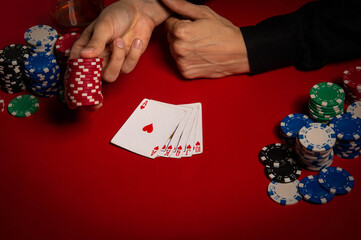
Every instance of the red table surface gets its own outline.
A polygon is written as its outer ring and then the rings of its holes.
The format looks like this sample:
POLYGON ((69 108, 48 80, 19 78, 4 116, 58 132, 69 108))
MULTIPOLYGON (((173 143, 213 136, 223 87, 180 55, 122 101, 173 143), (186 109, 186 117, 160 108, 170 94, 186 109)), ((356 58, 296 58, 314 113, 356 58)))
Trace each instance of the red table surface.
MULTIPOLYGON (((360 63, 360 59, 329 65, 317 71, 303 72, 291 67, 253 76, 241 75, 217 79, 185 80, 180 77, 168 49, 165 30, 161 27, 153 37, 146 52, 133 72, 119 77, 115 83, 104 85, 105 104, 101 110, 95 113, 68 110, 55 98, 48 99, 40 98, 40 108, 33 116, 23 119, 13 117, 5 111, 0 114, 1 137, 0 152, 0 239, 49 239, 268 239, 358 239, 361 213, 361 159, 348 160, 335 157, 333 165, 347 169, 355 178, 355 186, 351 193, 336 197, 327 205, 313 205, 304 201, 292 206, 281 206, 271 200, 267 194, 268 180, 264 173, 264 168, 258 159, 258 153, 263 146, 280 141, 278 127, 281 120, 290 113, 306 113, 310 87, 317 83, 327 81, 338 82, 341 73, 346 67, 360 63), (112 138, 144 97, 174 104, 202 102, 203 111, 204 153, 190 158, 175 159, 157 158, 153 161, 110 144, 112 138)), ((2 3, 0 18, 0 48, 12 43, 24 43, 23 36, 26 29, 36 24, 50 24, 48 0, 35 1, 7 1, 2 3)), ((208 2, 209 6, 238 26, 254 24, 270 16, 287 13, 297 9, 308 0, 265 0, 242 1, 223 0, 208 2)), ((1 91, 1 96, 8 102, 18 94, 7 94, 1 91)), ((317 173, 304 170, 300 178, 317 173)))

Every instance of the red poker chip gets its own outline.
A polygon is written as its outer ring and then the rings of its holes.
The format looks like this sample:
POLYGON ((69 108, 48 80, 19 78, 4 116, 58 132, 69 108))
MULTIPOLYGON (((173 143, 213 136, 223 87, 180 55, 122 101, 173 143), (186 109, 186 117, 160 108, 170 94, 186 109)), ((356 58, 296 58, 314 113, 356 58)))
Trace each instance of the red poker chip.
POLYGON ((97 88, 92 88, 94 87, 89 88, 85 87, 68 87, 67 85, 66 90, 72 93, 80 93, 89 91, 91 92, 93 90, 97 91, 101 91, 102 90, 101 87, 97 88), (79 91, 77 92, 74 91, 79 91))
POLYGON ((99 91, 101 90, 93 89, 78 90, 74 89, 66 89, 66 92, 72 94, 72 95, 77 94, 85 93, 92 94, 97 93, 95 92, 99 91))
POLYGON ((83 63, 75 62, 67 62, 67 66, 70 67, 78 67, 82 66, 87 67, 100 67, 98 66, 102 67, 103 66, 101 62, 81 62, 83 63))
POLYGON ((102 70, 98 70, 97 68, 97 70, 87 69, 70 69, 68 68, 67 70, 68 74, 82 75, 86 74, 90 74, 94 75, 101 74, 102 72, 102 70))
POLYGON ((66 77, 73 78, 90 78, 99 77, 100 79, 101 75, 102 74, 97 73, 99 74, 92 74, 86 73, 78 74, 72 73, 68 73, 67 72, 66 77))
POLYGON ((354 89, 360 90, 361 92, 361 66, 354 66, 346 69, 345 70, 342 75, 342 79, 344 84, 354 89))
POLYGON ((75 70, 87 69, 94 70, 102 70, 102 65, 75 65, 73 66, 69 66, 67 67, 75 70))
POLYGON ((69 57, 68 62, 72 64, 76 62, 79 63, 94 63, 92 62, 98 63, 102 63, 103 59, 104 58, 70 58, 69 57))
POLYGON ((101 77, 67 77, 67 79, 69 79, 71 81, 100 81, 101 83, 101 77))
POLYGON ((83 85, 77 84, 71 84, 67 85, 67 88, 72 89, 82 90, 83 89, 97 89, 95 90, 101 89, 101 86, 99 85, 97 85, 89 83, 90 84, 81 84, 83 85))
POLYGON ((101 85, 100 82, 101 81, 82 81, 76 80, 78 81, 69 80, 71 81, 67 81, 67 85, 71 86, 69 87, 78 86, 88 86, 88 84, 93 84, 91 85, 97 86, 101 85))
POLYGON ((103 98, 103 96, 99 95, 97 96, 92 96, 84 97, 80 97, 68 96, 68 99, 73 102, 80 102, 93 100, 96 101, 101 101, 103 98))
POLYGON ((99 101, 95 101, 91 102, 92 101, 85 102, 69 103, 67 104, 70 105, 72 107, 73 107, 77 108, 75 107, 88 106, 97 105, 103 102, 103 100, 99 101))
POLYGON ((68 33, 63 35, 58 38, 55 45, 55 49, 61 53, 63 55, 64 55, 68 56, 72 47, 75 42, 80 36, 80 34, 79 33, 71 32, 73 33, 68 33))
POLYGON ((97 95, 102 95, 102 91, 100 90, 96 90, 98 91, 94 91, 88 92, 90 91, 85 92, 79 91, 79 93, 74 93, 74 91, 66 92, 66 95, 69 96, 84 97, 92 96, 97 95))

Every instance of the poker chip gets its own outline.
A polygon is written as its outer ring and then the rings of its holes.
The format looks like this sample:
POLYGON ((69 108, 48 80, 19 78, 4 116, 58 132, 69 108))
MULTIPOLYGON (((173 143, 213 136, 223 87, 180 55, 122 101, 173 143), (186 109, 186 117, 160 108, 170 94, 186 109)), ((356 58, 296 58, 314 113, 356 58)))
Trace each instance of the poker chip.
POLYGON ((279 143, 274 143, 276 144, 271 144, 264 147, 262 149, 259 153, 259 160, 260 160, 262 164, 277 168, 281 166, 283 166, 290 160, 294 160, 294 154, 291 148, 290 148, 286 145, 279 143))
POLYGON ((287 183, 295 181, 301 174, 301 169, 298 163, 294 160, 287 160, 285 164, 277 168, 267 165, 266 165, 265 169, 265 173, 268 178, 272 181, 283 183, 287 183))
POLYGON ((25 63, 24 67, 26 72, 30 73, 45 74, 51 71, 57 64, 55 56, 52 53, 49 52, 45 53, 39 53, 30 55, 25 63))
POLYGON ((302 114, 297 113, 293 114, 290 114, 283 119, 282 120, 280 124, 281 130, 281 137, 288 143, 292 145, 294 145, 296 138, 298 135, 299 130, 306 125, 307 125, 314 122, 308 117, 309 116, 302 114))
POLYGON ((273 181, 270 182, 268 186, 268 194, 271 199, 278 203, 282 205, 293 205, 299 202, 302 198, 298 191, 298 186, 299 182, 300 181, 296 180, 290 183, 280 183, 273 181))
POLYGON ((326 125, 321 123, 312 123, 308 125, 301 128, 299 132, 299 141, 301 145, 305 148, 314 152, 319 152, 326 151, 332 148, 334 145, 336 141, 336 136, 334 130, 326 125))
POLYGON ((351 113, 351 114, 360 118, 361 118, 361 101, 356 101, 349 105, 346 111, 347 113, 351 113))
POLYGON ((351 191, 354 185, 354 179, 352 175, 347 171, 339 167, 328 167, 321 170, 318 175, 318 181, 322 188, 333 194, 339 195, 344 194, 345 194, 351 191))
POLYGON ((11 44, 0 50, 0 86, 2 90, 6 92, 11 94, 20 92, 25 90, 26 88, 24 81, 24 72, 23 68, 25 59, 29 56, 30 50, 25 46, 18 44, 11 44))
POLYGON ((30 27, 24 34, 24 38, 27 45, 33 53, 49 52, 53 53, 54 46, 58 37, 58 35, 57 31, 53 28, 47 25, 35 25, 37 26, 30 27))
POLYGON ((335 131, 337 138, 341 140, 352 141, 360 139, 361 133, 361 119, 355 116, 350 113, 346 113, 344 114, 338 115, 332 119, 329 126, 335 131))
POLYGON ((347 96, 350 102, 358 101, 361 100, 361 66, 351 66, 344 70, 344 71, 342 75, 343 86, 347 94, 347 96))
MULTIPOLYGON (((71 33, 67 33, 57 39, 55 46, 55 55, 59 65, 63 73, 65 73, 67 66, 67 64, 71 50, 73 45, 80 36, 80 34, 78 33, 73 32, 71 33)), ((63 79, 63 74, 62 74, 61 79, 63 79)))
POLYGON ((325 204, 329 202, 333 199, 334 195, 334 194, 331 193, 322 188, 318 182, 317 177, 312 175, 311 175, 304 178, 300 181, 298 186, 299 192, 303 199, 309 202, 317 204, 325 204))
POLYGON ((103 102, 102 87, 101 77, 102 71, 102 63, 103 59, 99 58, 95 58, 93 59, 69 59, 67 64, 67 68, 65 76, 65 99, 68 104, 69 108, 73 109, 78 107, 85 106, 97 105, 103 102))
POLYGON ((19 118, 28 117, 35 113, 38 110, 39 106, 39 101, 35 96, 31 95, 20 95, 13 99, 12 99, 8 105, 8 112, 12 115, 19 118))
POLYGON ((5 103, 4 98, 3 100, 0 96, 0 111, 3 112, 4 112, 5 107, 5 103))

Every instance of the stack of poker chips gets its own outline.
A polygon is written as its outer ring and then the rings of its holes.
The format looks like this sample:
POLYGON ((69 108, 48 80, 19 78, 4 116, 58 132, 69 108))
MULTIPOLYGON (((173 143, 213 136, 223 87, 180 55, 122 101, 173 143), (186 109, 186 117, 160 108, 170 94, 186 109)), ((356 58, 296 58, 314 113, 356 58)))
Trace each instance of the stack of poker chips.
POLYGON ((329 126, 335 131, 337 139, 334 149, 336 155, 342 158, 349 159, 353 159, 361 156, 361 119, 358 117, 350 113, 346 113, 341 115, 338 115, 331 120, 329 126))
POLYGON ((265 167, 265 174, 271 181, 268 186, 268 196, 276 202, 282 205, 292 205, 298 203, 302 199, 299 193, 297 188, 298 184, 298 179, 301 174, 301 169, 299 165, 296 160, 295 161, 296 156, 291 148, 286 145, 279 143, 274 143, 276 144, 271 144, 264 147, 262 149, 259 153, 259 159, 265 167))
POLYGON ((4 99, 0 96, 0 112, 3 112, 5 108, 5 103, 4 99))
POLYGON ((60 86, 61 85, 59 81, 60 69, 57 63, 54 55, 50 52, 42 52, 36 54, 30 55, 26 61, 24 67, 25 73, 28 78, 28 87, 31 92, 38 96, 43 97, 52 97, 58 94, 60 86))
POLYGON ((309 116, 302 114, 297 113, 293 114, 290 114, 283 119, 280 124, 280 135, 283 140, 288 144, 292 146, 295 145, 296 139, 298 135, 299 130, 306 125, 307 125, 314 122, 308 117, 309 116))
POLYGON ((29 56, 30 50, 25 46, 18 44, 11 44, 0 50, 0 85, 2 90, 8 93, 15 93, 20 92, 26 89, 24 81, 24 73, 23 68, 25 59, 29 56))
POLYGON ((29 48, 33 53, 48 52, 54 52, 54 46, 58 37, 58 35, 57 31, 53 28, 47 25, 37 25, 30 28, 25 32, 24 37, 26 43, 29 48))
POLYGON ((65 97, 69 108, 74 109, 78 107, 85 106, 97 105, 103 102, 102 87, 101 77, 102 71, 102 58, 94 58, 90 59, 68 59, 68 65, 64 81, 65 81, 65 97))
POLYGON ((327 123, 335 116, 344 112, 345 91, 338 85, 330 82, 322 82, 313 86, 310 91, 310 99, 308 107, 310 116, 314 121, 323 123, 327 123))
POLYGON ((333 148, 336 142, 336 135, 333 129, 326 125, 321 123, 312 123, 305 126, 300 129, 296 143, 295 150, 298 155, 299 159, 301 163, 307 170, 314 171, 320 171, 323 167, 327 167, 331 165, 333 161, 333 148))
POLYGON ((60 68, 65 70, 67 66, 67 62, 69 58, 70 52, 75 41, 80 37, 80 33, 71 32, 73 33, 68 33, 61 36, 57 39, 55 46, 55 55, 60 66, 60 68))
POLYGON ((361 100, 361 66, 353 66, 346 69, 345 70, 342 75, 343 86, 347 94, 348 101, 351 102, 361 100))

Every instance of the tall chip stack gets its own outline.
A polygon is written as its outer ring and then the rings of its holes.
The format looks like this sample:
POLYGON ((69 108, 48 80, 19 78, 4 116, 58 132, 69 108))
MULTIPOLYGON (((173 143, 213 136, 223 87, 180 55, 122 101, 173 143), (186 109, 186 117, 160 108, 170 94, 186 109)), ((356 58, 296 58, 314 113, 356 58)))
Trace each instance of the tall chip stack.
POLYGON ((347 94, 347 99, 349 103, 353 103, 352 102, 361 100, 361 66, 353 66, 344 70, 342 77, 343 86, 347 94))
POLYGON ((37 25, 30 28, 25 32, 24 37, 26 43, 30 50, 34 53, 46 52, 50 52, 54 53, 54 46, 57 40, 58 36, 58 35, 57 31, 53 28, 47 25, 37 25))
POLYGON ((74 109, 78 107, 84 106, 88 106, 97 105, 103 102, 102 87, 101 77, 102 75, 102 66, 103 58, 81 59, 74 58, 68 60, 68 65, 64 81, 65 89, 65 98, 69 108, 74 109))
POLYGON ((18 44, 11 44, 0 50, 0 85, 2 90, 6 92, 11 94, 20 92, 25 90, 26 86, 24 82, 24 73, 23 69, 25 60, 30 54, 30 50, 25 46, 18 44))
POLYGON ((334 149, 335 155, 345 159, 353 159, 361 156, 361 119, 355 115, 350 113, 346 113, 341 115, 338 115, 331 120, 329 126, 336 132, 337 140, 334 149))
POLYGON ((326 125, 321 123, 312 123, 305 126, 300 129, 296 143, 295 149, 301 163, 307 170, 314 171, 320 171, 323 167, 327 167, 331 165, 333 161, 333 148, 335 144, 336 140, 336 135, 333 129, 326 125))
POLYGON ((36 95, 42 97, 52 97, 58 94, 61 84, 59 80, 60 73, 60 69, 57 63, 54 55, 50 52, 43 52, 31 55, 27 59, 24 66, 25 73, 28 78, 28 89, 36 95))
POLYGON ((339 114, 344 114, 345 91, 338 85, 334 83, 330 82, 322 82, 313 86, 310 91, 310 98, 308 108, 310 116, 315 122, 319 122, 327 124, 334 117, 339 114))

